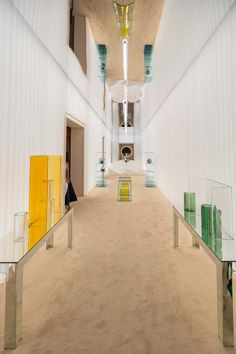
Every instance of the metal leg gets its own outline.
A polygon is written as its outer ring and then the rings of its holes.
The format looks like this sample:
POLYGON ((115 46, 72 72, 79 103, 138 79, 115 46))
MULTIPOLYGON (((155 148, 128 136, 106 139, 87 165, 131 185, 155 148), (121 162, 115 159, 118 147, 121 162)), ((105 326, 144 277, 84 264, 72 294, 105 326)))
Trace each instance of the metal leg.
POLYGON ((68 217, 68 248, 72 249, 73 245, 73 209, 71 213, 68 217))
POLYGON ((194 236, 192 236, 192 246, 195 248, 199 248, 200 247, 199 244, 194 236))
POLYGON ((9 350, 16 349, 18 343, 21 338, 22 316, 22 309, 23 287, 23 266, 19 265, 20 264, 10 265, 8 275, 6 281, 6 293, 5 316, 5 339, 4 348, 9 350))
POLYGON ((173 212, 173 238, 174 248, 180 247, 179 246, 179 238, 178 221, 178 217, 174 211, 173 212))
MULTIPOLYGON (((234 338, 236 338, 236 273, 233 269, 232 274, 232 292, 233 308, 233 320, 234 334, 234 338)), ((234 265, 233 268, 234 270, 234 265)))
POLYGON ((232 275, 232 270, 230 266, 229 268, 229 263, 225 262, 219 262, 217 265, 217 298, 218 320, 218 331, 219 337, 225 347, 229 347, 234 346, 234 335, 233 314, 233 300, 230 293, 227 288, 229 280, 232 275))
POLYGON ((51 237, 46 241, 46 249, 49 249, 54 247, 54 232, 51 237))

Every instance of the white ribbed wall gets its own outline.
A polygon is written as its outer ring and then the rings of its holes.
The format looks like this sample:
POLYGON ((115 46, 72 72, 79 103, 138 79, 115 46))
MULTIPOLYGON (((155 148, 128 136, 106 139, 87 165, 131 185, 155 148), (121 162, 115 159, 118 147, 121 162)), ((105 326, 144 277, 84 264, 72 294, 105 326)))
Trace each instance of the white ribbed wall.
MULTIPOLYGON (((152 149, 156 152, 157 164, 157 182, 160 189, 174 205, 182 202, 184 192, 187 188, 187 176, 198 176, 207 177, 233 186, 234 194, 234 204, 236 208, 236 141, 234 132, 236 131, 236 8, 234 1, 220 0, 203 1, 195 0, 166 0, 155 49, 154 60, 154 82, 145 86, 144 97, 142 103, 143 131, 143 151, 152 149)), ((236 222, 236 215, 234 211, 234 219, 236 222)))
POLYGON ((0 153, 0 238, 13 230, 13 216, 15 212, 28 209, 29 167, 29 156, 35 154, 64 154, 64 123, 67 112, 84 123, 87 148, 85 157, 86 175, 86 192, 94 186, 96 178, 96 165, 95 158, 97 151, 101 149, 101 140, 103 135, 110 139, 110 134, 106 126, 106 116, 102 109, 102 93, 103 86, 98 80, 98 65, 96 47, 87 23, 88 78, 85 77, 76 58, 67 45, 68 35, 68 0, 0 0, 0 97, 1 117, 0 142, 1 146, 0 153))

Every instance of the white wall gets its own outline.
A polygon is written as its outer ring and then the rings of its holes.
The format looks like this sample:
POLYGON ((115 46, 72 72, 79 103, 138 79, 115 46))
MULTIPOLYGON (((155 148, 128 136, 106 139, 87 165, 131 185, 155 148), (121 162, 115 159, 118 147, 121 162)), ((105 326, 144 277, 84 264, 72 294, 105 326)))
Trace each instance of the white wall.
POLYGON ((106 89, 106 101, 105 110, 103 110, 103 84, 100 80, 98 74, 98 58, 96 45, 94 41, 88 21, 86 21, 87 33, 86 43, 87 47, 87 76, 85 76, 74 53, 69 48, 68 55, 69 59, 68 64, 68 73, 69 79, 67 82, 67 113, 85 125, 85 195, 95 185, 96 179, 96 164, 98 153, 102 151, 102 137, 105 136, 105 150, 107 154, 108 163, 110 161, 111 139, 111 124, 110 97, 106 89))
MULTIPOLYGON (((143 135, 143 152, 152 149, 156 152, 157 168, 157 182, 160 189, 169 199, 174 204, 182 203, 183 193, 187 188, 187 176, 196 176, 207 177, 233 186, 234 194, 234 203, 236 207, 236 140, 234 134, 236 127, 236 86, 235 82, 236 66, 236 8, 235 1, 221 0, 178 0, 166 0, 154 52, 154 81, 146 86, 142 103, 143 135)), ((236 217, 234 210, 234 221, 236 217)))
POLYGON ((0 0, 0 101, 1 108, 0 151, 0 238, 12 231, 13 227, 13 216, 16 211, 28 210, 29 168, 29 156, 35 154, 57 154, 64 155, 64 125, 66 112, 85 123, 86 147, 85 161, 87 182, 86 187, 86 193, 95 185, 96 177, 96 164, 95 159, 103 134, 109 141, 110 135, 108 128, 110 123, 106 121, 106 115, 102 109, 102 93, 103 86, 98 79, 98 63, 95 44, 87 23, 88 78, 85 77, 76 58, 68 46, 68 0, 0 0))

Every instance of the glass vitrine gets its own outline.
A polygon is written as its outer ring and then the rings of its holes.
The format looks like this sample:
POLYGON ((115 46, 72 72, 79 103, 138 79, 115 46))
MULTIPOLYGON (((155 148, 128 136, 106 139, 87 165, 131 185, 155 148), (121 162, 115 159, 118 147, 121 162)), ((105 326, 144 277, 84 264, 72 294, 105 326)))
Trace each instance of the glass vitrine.
POLYGON ((221 261, 236 261, 234 246, 233 219, 232 187, 228 185, 209 179, 194 177, 188 178, 187 188, 182 197, 182 201, 175 208, 180 212, 191 227, 195 230, 205 243, 215 254, 221 261))

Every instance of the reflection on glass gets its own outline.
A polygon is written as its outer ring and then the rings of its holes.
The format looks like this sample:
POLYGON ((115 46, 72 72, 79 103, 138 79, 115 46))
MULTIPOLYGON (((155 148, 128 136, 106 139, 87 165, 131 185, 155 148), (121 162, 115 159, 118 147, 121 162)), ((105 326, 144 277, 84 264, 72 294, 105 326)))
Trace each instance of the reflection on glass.
POLYGON ((196 208, 195 193, 193 192, 184 192, 184 217, 187 222, 194 228, 196 227, 196 208))
POLYGON ((213 209, 213 221, 214 239, 214 249, 217 256, 221 258, 222 256, 222 231, 221 210, 214 206, 213 209))

